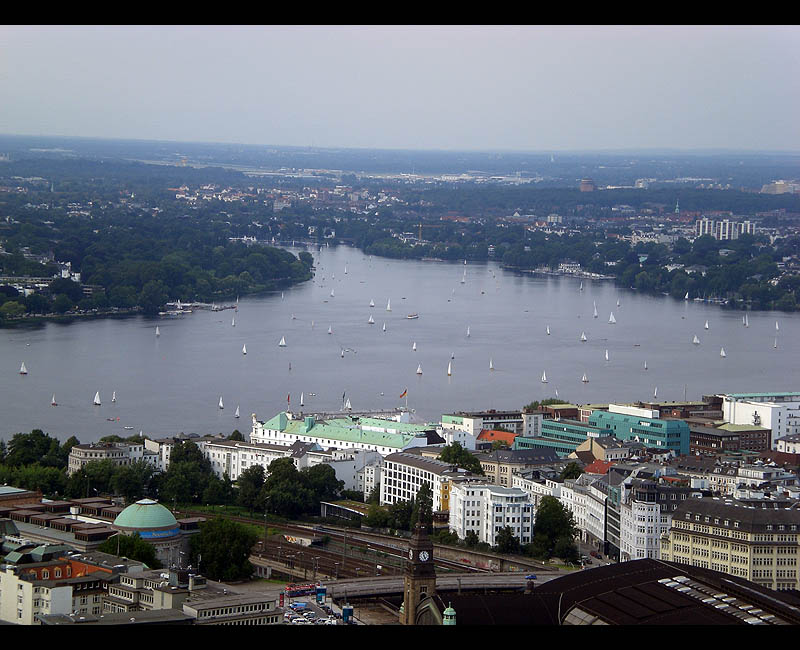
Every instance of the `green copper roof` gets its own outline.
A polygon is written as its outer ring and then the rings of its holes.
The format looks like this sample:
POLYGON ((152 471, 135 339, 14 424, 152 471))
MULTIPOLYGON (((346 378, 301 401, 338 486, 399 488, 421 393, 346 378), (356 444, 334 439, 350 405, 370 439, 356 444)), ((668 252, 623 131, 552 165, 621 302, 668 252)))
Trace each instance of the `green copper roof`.
POLYGON ((113 523, 114 526, 137 529, 145 529, 169 527, 178 527, 176 519, 168 509, 154 501, 150 499, 142 499, 124 509, 116 518, 113 523))
POLYGON ((294 435, 324 438, 338 442, 357 442, 372 445, 402 449, 418 434, 430 429, 431 425, 417 425, 366 417, 355 419, 347 416, 323 421, 315 420, 313 426, 309 429, 305 418, 301 420, 287 420, 284 429, 282 419, 286 417, 286 413, 280 413, 263 424, 264 429, 271 429, 294 435), (388 432, 366 430, 362 427, 380 428, 388 429, 388 432))

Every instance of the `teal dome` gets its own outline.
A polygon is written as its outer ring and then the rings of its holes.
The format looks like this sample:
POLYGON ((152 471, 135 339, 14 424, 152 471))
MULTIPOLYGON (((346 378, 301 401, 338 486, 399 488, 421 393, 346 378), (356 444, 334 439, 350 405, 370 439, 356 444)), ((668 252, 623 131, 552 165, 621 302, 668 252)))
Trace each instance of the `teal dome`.
POLYGON ((170 511, 165 507, 150 499, 142 499, 124 509, 114 520, 113 526, 124 530, 124 532, 139 532, 143 538, 156 537, 167 537, 178 534, 179 528, 177 521, 170 511))

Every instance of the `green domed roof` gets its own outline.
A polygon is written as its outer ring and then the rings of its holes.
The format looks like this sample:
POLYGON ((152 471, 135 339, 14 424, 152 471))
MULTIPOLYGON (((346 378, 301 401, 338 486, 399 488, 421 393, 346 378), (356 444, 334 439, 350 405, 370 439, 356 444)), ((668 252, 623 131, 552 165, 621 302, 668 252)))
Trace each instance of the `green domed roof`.
POLYGON ((113 523, 114 526, 135 529, 151 529, 171 527, 175 528, 178 527, 177 521, 170 511, 165 507, 150 499, 142 499, 124 509, 115 519, 113 523))

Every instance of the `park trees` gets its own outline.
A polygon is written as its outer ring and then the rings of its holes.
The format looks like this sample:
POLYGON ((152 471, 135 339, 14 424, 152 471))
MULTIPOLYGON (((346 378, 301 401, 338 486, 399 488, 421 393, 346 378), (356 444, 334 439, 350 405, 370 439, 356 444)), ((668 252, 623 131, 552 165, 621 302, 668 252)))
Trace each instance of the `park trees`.
POLYGON ((484 472, 478 459, 458 442, 453 442, 452 444, 445 446, 439 456, 439 460, 450 463, 479 475, 483 475, 484 472))
POLYGON ((251 550, 258 538, 256 532, 251 528, 221 517, 218 517, 200 524, 200 533, 193 535, 190 541, 190 558, 193 565, 202 562, 201 571, 212 580, 231 581, 247 579, 252 574, 252 565, 248 562, 251 550))

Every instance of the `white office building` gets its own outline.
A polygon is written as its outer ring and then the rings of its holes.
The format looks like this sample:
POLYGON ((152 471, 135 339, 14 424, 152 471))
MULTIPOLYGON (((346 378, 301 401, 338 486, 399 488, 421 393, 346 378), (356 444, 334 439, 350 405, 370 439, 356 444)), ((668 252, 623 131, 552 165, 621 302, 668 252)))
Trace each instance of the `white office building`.
POLYGON ((496 546, 498 533, 506 527, 510 527, 514 536, 518 538, 521 544, 529 544, 532 539, 535 508, 527 493, 523 489, 498 486, 479 480, 465 480, 454 482, 451 491, 449 529, 463 540, 470 531, 476 534, 480 541, 496 546))

